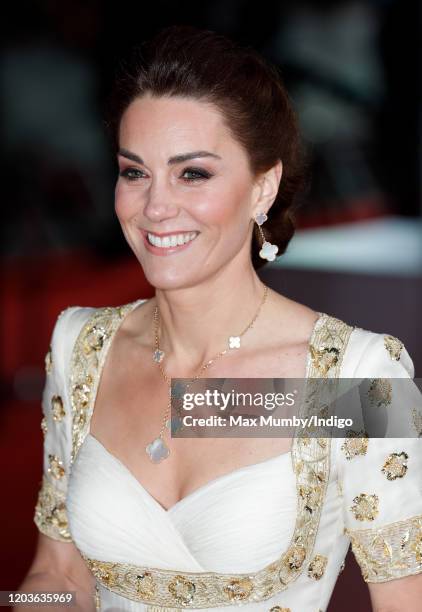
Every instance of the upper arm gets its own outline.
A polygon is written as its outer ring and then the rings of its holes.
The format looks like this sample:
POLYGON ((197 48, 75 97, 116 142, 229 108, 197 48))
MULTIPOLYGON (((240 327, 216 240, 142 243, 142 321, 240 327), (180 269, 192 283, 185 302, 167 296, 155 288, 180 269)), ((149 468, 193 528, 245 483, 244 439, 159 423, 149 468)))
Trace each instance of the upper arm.
POLYGON ((422 396, 413 379, 413 365, 407 351, 399 341, 375 333, 354 376, 366 379, 361 387, 361 408, 373 426, 379 420, 384 437, 355 438, 339 440, 338 454, 339 476, 343 498, 343 510, 345 529, 350 538, 353 552, 369 587, 375 610, 406 610, 413 612, 421 595, 422 583, 422 438, 418 436, 416 413, 422 416, 422 396))
POLYGON ((422 597, 422 573, 408 576, 382 583, 368 583, 371 601, 374 612, 420 612, 422 597))

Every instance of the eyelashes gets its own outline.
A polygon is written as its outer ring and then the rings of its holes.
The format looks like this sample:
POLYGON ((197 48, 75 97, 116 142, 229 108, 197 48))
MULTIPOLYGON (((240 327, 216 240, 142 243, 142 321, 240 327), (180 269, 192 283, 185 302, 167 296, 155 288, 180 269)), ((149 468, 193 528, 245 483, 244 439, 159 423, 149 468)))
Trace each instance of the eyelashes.
MULTIPOLYGON (((189 167, 185 168, 179 178, 188 183, 196 182, 209 179, 213 176, 210 172, 202 168, 189 167)), ((124 169, 119 172, 119 176, 124 178, 129 181, 133 182, 146 177, 145 173, 141 170, 137 168, 133 168, 129 167, 124 169)))
POLYGON ((212 174, 207 171, 203 169, 195 168, 186 168, 183 173, 182 176, 183 179, 189 182, 192 181, 211 178, 212 174), (186 173, 192 175, 189 177, 185 177, 186 173))
POLYGON ((143 174, 139 169, 131 168, 126 168, 120 171, 119 172, 119 176, 124 178, 128 180, 129 181, 135 181, 139 178, 142 178, 143 174))

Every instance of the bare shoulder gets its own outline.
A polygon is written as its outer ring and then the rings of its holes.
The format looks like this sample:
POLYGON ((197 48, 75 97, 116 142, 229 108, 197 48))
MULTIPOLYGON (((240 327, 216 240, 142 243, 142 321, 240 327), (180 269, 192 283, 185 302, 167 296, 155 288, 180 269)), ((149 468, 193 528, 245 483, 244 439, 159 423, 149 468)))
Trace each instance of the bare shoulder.
POLYGON ((267 320, 268 325, 272 327, 272 332, 278 334, 283 343, 288 344, 307 344, 320 314, 308 306, 299 302, 293 300, 274 291, 270 291, 270 297, 267 320))
POLYGON ((151 340, 151 323, 156 302, 154 297, 144 300, 137 305, 125 318, 119 329, 119 335, 122 341, 136 342, 138 344, 150 344, 151 340))

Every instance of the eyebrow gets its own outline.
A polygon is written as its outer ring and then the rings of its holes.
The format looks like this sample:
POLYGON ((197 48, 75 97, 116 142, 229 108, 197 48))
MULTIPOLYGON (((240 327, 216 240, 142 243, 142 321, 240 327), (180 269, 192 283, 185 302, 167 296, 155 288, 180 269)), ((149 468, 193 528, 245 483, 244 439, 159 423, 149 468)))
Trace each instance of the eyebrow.
MULTIPOLYGON (((207 157, 211 157, 217 159, 221 159, 221 157, 213 153, 206 151, 201 150, 177 155, 168 159, 168 165, 181 163, 186 161, 198 158, 207 157)), ((118 154, 119 155, 137 163, 144 165, 142 158, 135 154, 125 149, 119 149, 118 154)))

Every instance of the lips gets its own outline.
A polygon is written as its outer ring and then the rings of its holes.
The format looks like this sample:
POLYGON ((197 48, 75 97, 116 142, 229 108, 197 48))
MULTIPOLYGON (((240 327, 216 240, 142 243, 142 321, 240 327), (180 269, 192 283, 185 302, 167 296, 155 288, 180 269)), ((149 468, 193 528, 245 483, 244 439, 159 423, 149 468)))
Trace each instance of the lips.
POLYGON ((150 252, 159 255, 167 255, 184 250, 192 244, 199 234, 199 231, 188 231, 159 233, 148 232, 145 230, 141 230, 146 248, 150 252))

